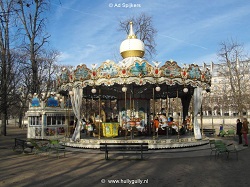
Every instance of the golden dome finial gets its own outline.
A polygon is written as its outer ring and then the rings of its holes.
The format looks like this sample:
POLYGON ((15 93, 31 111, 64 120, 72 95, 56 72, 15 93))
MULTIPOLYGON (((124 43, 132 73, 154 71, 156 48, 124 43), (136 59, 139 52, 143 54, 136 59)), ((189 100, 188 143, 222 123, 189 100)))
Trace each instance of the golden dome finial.
POLYGON ((130 26, 130 31, 128 37, 126 38, 131 39, 133 39, 131 38, 136 39, 137 38, 133 31, 133 22, 131 22, 133 21, 129 22, 130 26))
POLYGON ((121 43, 120 48, 120 53, 121 55, 124 59, 128 57, 137 57, 142 58, 144 55, 145 49, 144 43, 139 39, 137 39, 137 38, 133 31, 133 26, 132 28, 133 23, 131 22, 129 22, 130 26, 130 29, 128 37, 121 43))

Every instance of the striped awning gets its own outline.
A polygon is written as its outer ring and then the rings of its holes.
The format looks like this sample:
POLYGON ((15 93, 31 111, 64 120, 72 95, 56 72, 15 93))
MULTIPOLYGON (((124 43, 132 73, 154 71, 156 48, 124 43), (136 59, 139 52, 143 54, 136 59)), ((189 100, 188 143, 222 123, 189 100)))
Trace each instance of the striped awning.
MULTIPOLYGON (((46 113, 47 116, 65 116, 67 114, 63 113, 46 113)), ((68 114, 67 115, 68 117, 68 114)))
POLYGON ((26 115, 27 117, 36 116, 40 116, 42 114, 39 112, 27 112, 26 115))

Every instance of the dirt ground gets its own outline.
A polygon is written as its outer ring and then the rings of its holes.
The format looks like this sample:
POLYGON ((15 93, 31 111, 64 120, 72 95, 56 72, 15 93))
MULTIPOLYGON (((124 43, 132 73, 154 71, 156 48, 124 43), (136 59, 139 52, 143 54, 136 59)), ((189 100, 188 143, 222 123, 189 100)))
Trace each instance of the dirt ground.
POLYGON ((67 148, 66 157, 60 157, 59 159, 54 155, 49 157, 46 155, 35 155, 32 153, 23 153, 19 151, 13 151, 14 137, 26 138, 26 129, 20 129, 12 125, 8 125, 7 136, 0 136, 0 187, 33 186, 37 187, 50 186, 56 187, 59 186, 119 186, 159 186, 174 187, 179 186, 196 187, 233 187, 237 186, 246 187, 250 186, 250 149, 237 144, 233 139, 227 139, 226 141, 235 143, 239 152, 239 159, 237 160, 235 154, 230 154, 228 160, 223 154, 216 159, 210 156, 210 151, 208 145, 192 148, 150 151, 145 154, 144 160, 140 160, 140 155, 136 154, 131 154, 125 155, 119 154, 111 154, 108 162, 104 158, 104 153, 98 150, 80 149, 67 148))

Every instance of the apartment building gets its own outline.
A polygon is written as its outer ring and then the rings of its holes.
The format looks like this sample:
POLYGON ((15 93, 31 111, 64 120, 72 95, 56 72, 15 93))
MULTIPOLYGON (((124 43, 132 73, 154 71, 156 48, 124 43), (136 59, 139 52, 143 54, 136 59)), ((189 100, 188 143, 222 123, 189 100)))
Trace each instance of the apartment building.
POLYGON ((210 92, 205 93, 203 99, 203 115, 206 116, 212 115, 217 116, 238 116, 241 110, 244 117, 250 115, 250 60, 245 61, 238 61, 234 63, 226 64, 227 63, 221 64, 216 64, 212 63, 208 65, 204 64, 204 68, 208 68, 211 70, 212 78, 210 92))

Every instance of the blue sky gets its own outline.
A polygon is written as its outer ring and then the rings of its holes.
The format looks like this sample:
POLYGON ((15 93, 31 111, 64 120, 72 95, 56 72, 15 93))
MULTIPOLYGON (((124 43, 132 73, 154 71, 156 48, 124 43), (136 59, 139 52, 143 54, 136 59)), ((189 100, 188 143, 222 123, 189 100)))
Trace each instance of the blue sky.
POLYGON ((200 65, 204 62, 208 64, 212 61, 218 63, 217 55, 221 42, 232 38, 237 41, 244 44, 246 52, 250 51, 250 0, 120 0, 53 0, 51 3, 51 8, 47 30, 51 35, 50 42, 50 46, 58 50, 61 54, 58 60, 59 64, 72 65, 85 64, 90 68, 92 64, 100 64, 108 59, 117 62, 122 59, 119 53, 119 48, 121 43, 127 36, 125 32, 118 31, 119 20, 123 20, 131 16, 135 16, 143 12, 153 17, 153 24, 158 32, 155 38, 157 54, 148 62, 157 61, 162 62, 161 66, 168 60, 172 59, 178 62, 178 64, 190 64, 194 63, 200 65), (136 7, 126 8, 122 6, 130 3, 138 5, 136 7), (120 3, 121 7, 117 7, 120 3))

